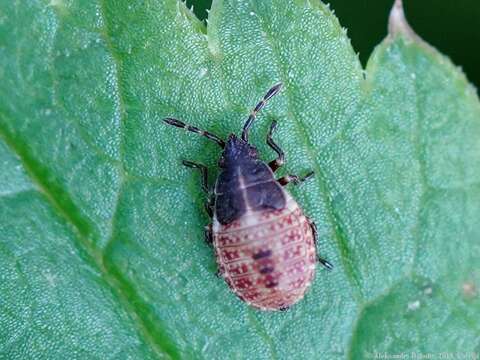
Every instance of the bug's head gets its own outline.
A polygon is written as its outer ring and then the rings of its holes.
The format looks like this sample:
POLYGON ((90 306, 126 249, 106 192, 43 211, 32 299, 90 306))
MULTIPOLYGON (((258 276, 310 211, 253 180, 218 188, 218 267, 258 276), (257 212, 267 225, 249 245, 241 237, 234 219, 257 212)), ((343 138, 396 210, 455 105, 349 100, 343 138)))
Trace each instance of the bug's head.
POLYGON ((228 138, 222 154, 219 161, 219 166, 223 168, 228 167, 247 160, 257 159, 257 149, 246 141, 243 140, 232 133, 228 138))

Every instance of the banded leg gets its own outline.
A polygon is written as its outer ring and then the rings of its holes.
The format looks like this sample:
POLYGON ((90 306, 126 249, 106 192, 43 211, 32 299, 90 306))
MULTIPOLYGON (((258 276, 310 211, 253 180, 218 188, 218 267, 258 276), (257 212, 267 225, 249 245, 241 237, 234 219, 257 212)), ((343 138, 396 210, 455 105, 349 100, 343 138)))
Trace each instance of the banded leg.
POLYGON ((188 131, 193 132, 205 137, 210 140, 213 141, 218 144, 221 148, 225 148, 225 142, 218 136, 207 131, 202 130, 194 126, 189 125, 177 119, 173 118, 167 118, 163 119, 163 121, 168 124, 176 127, 185 129, 188 131))
POLYGON ((284 153, 280 147, 274 142, 272 138, 272 134, 276 127, 278 123, 274 120, 273 120, 270 127, 269 131, 267 135, 267 144, 278 154, 277 158, 269 162, 269 166, 272 170, 274 172, 280 167, 284 164, 284 157, 285 159, 284 153))
MULTIPOLYGON (((187 160, 183 160, 183 164, 188 167, 199 169, 201 173, 202 177, 202 190, 208 194, 210 194, 210 188, 209 189, 208 182, 208 171, 207 167, 202 164, 195 163, 187 160)), ((209 195, 208 199, 205 203, 205 209, 210 218, 214 217, 213 216, 213 199, 211 195, 209 195)))
POLYGON ((293 184, 297 185, 313 177, 314 176, 314 172, 312 171, 302 177, 300 177, 296 175, 287 175, 276 180, 283 186, 284 186, 292 182, 293 184))
POLYGON ((213 200, 213 196, 210 196, 206 202, 205 203, 205 209, 210 218, 213 218, 213 208, 214 204, 213 200))
POLYGON ((210 222, 210 224, 206 226, 204 231, 205 241, 209 246, 212 246, 213 244, 213 238, 212 225, 210 222))
MULTIPOLYGON (((312 230, 314 241, 315 246, 317 246, 317 244, 318 234, 316 225, 311 219, 307 217, 307 218, 312 230)), ((325 259, 319 256, 318 257, 318 261, 329 271, 333 270, 333 265, 325 259)), ((318 248, 317 251, 318 253, 318 248)))
POLYGON ((200 170, 202 177, 202 188, 204 192, 209 193, 208 178, 208 170, 206 166, 205 165, 186 160, 182 160, 183 166, 184 165, 188 167, 193 168, 200 170))
POLYGON ((242 140, 248 142, 248 133, 251 126, 256 117, 256 115, 266 104, 271 98, 279 92, 283 84, 279 83, 275 85, 269 90, 268 91, 263 98, 255 107, 251 112, 250 116, 249 116, 244 125, 242 133, 242 140))

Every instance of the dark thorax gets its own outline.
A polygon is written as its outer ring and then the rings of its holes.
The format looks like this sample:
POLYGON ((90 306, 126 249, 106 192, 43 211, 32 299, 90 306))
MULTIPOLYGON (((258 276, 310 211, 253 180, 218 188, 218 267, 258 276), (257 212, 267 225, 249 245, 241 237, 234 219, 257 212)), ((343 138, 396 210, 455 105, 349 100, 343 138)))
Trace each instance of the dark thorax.
POLYGON ((257 211, 269 209, 281 209, 285 207, 286 200, 284 192, 281 186, 276 180, 272 171, 269 166, 262 161, 258 159, 256 148, 245 141, 232 134, 229 137, 219 162, 221 168, 221 172, 217 180, 215 188, 215 213, 218 221, 223 224, 227 224, 240 217, 248 211, 257 211))

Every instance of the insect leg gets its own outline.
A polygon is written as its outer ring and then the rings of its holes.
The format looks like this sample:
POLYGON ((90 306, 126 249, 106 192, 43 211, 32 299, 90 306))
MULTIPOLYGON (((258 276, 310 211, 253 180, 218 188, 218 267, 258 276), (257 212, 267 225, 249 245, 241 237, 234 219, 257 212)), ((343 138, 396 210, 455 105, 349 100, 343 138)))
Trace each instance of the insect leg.
POLYGON ((205 203, 205 209, 210 218, 214 217, 213 216, 213 207, 214 203, 213 202, 213 198, 210 196, 208 200, 205 203))
MULTIPOLYGON (((311 227, 313 235, 315 246, 317 245, 318 234, 317 229, 315 222, 311 221, 311 219, 307 217, 307 219, 311 227)), ((323 257, 318 256, 318 260, 326 269, 330 271, 333 270, 333 265, 325 259, 321 258, 323 257)))
POLYGON ((179 128, 183 128, 187 130, 188 131, 196 133, 209 139, 213 141, 218 144, 221 148, 224 148, 225 144, 224 140, 223 140, 218 136, 207 131, 202 130, 194 126, 189 125, 177 119, 173 118, 167 118, 163 119, 163 121, 168 124, 179 128))
POLYGON ((280 167, 284 164, 284 153, 280 147, 274 142, 272 138, 272 134, 276 127, 277 123, 275 120, 273 120, 270 127, 269 131, 267 135, 267 144, 278 154, 277 158, 268 163, 269 166, 272 170, 274 172, 280 167))
POLYGON ((314 172, 312 171, 302 177, 300 177, 296 175, 287 175, 282 177, 276 180, 283 186, 284 186, 290 183, 291 182, 296 185, 297 185, 309 179, 314 176, 314 172))
POLYGON ((263 98, 255 107, 251 112, 250 116, 248 118, 243 127, 242 136, 242 140, 248 142, 248 133, 251 126, 256 117, 256 115, 266 104, 271 98, 279 92, 283 84, 279 83, 275 85, 269 90, 268 91, 263 98))
POLYGON ((208 200, 205 203, 205 209, 210 218, 214 217, 213 216, 213 207, 214 203, 213 202, 214 198, 210 195, 211 191, 208 185, 208 171, 207 167, 202 164, 195 163, 187 160, 183 160, 183 164, 188 167, 195 168, 200 170, 202 175, 202 187, 203 191, 209 194, 208 200))
POLYGON ((212 228, 212 224, 210 224, 205 227, 204 236, 205 234, 205 242, 210 246, 212 246, 213 242, 213 235, 212 228))
POLYGON ((209 193, 208 178, 208 170, 206 166, 205 165, 186 160, 183 160, 182 163, 186 166, 192 168, 199 169, 201 173, 202 177, 202 188, 205 192, 209 193))

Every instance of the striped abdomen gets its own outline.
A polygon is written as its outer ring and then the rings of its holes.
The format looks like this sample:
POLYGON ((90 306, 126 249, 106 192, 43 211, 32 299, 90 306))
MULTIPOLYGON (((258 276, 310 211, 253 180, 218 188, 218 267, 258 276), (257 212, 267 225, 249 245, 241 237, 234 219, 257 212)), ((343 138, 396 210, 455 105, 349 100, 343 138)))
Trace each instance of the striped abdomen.
POLYGON ((316 251, 313 234, 310 224, 293 198, 286 193, 286 205, 283 209, 277 210, 246 211, 241 217, 227 224, 221 224, 214 219, 213 234, 217 260, 221 274, 232 289, 240 298, 251 305, 264 310, 276 310, 290 306, 300 300, 311 283, 315 274, 316 256, 316 251))

